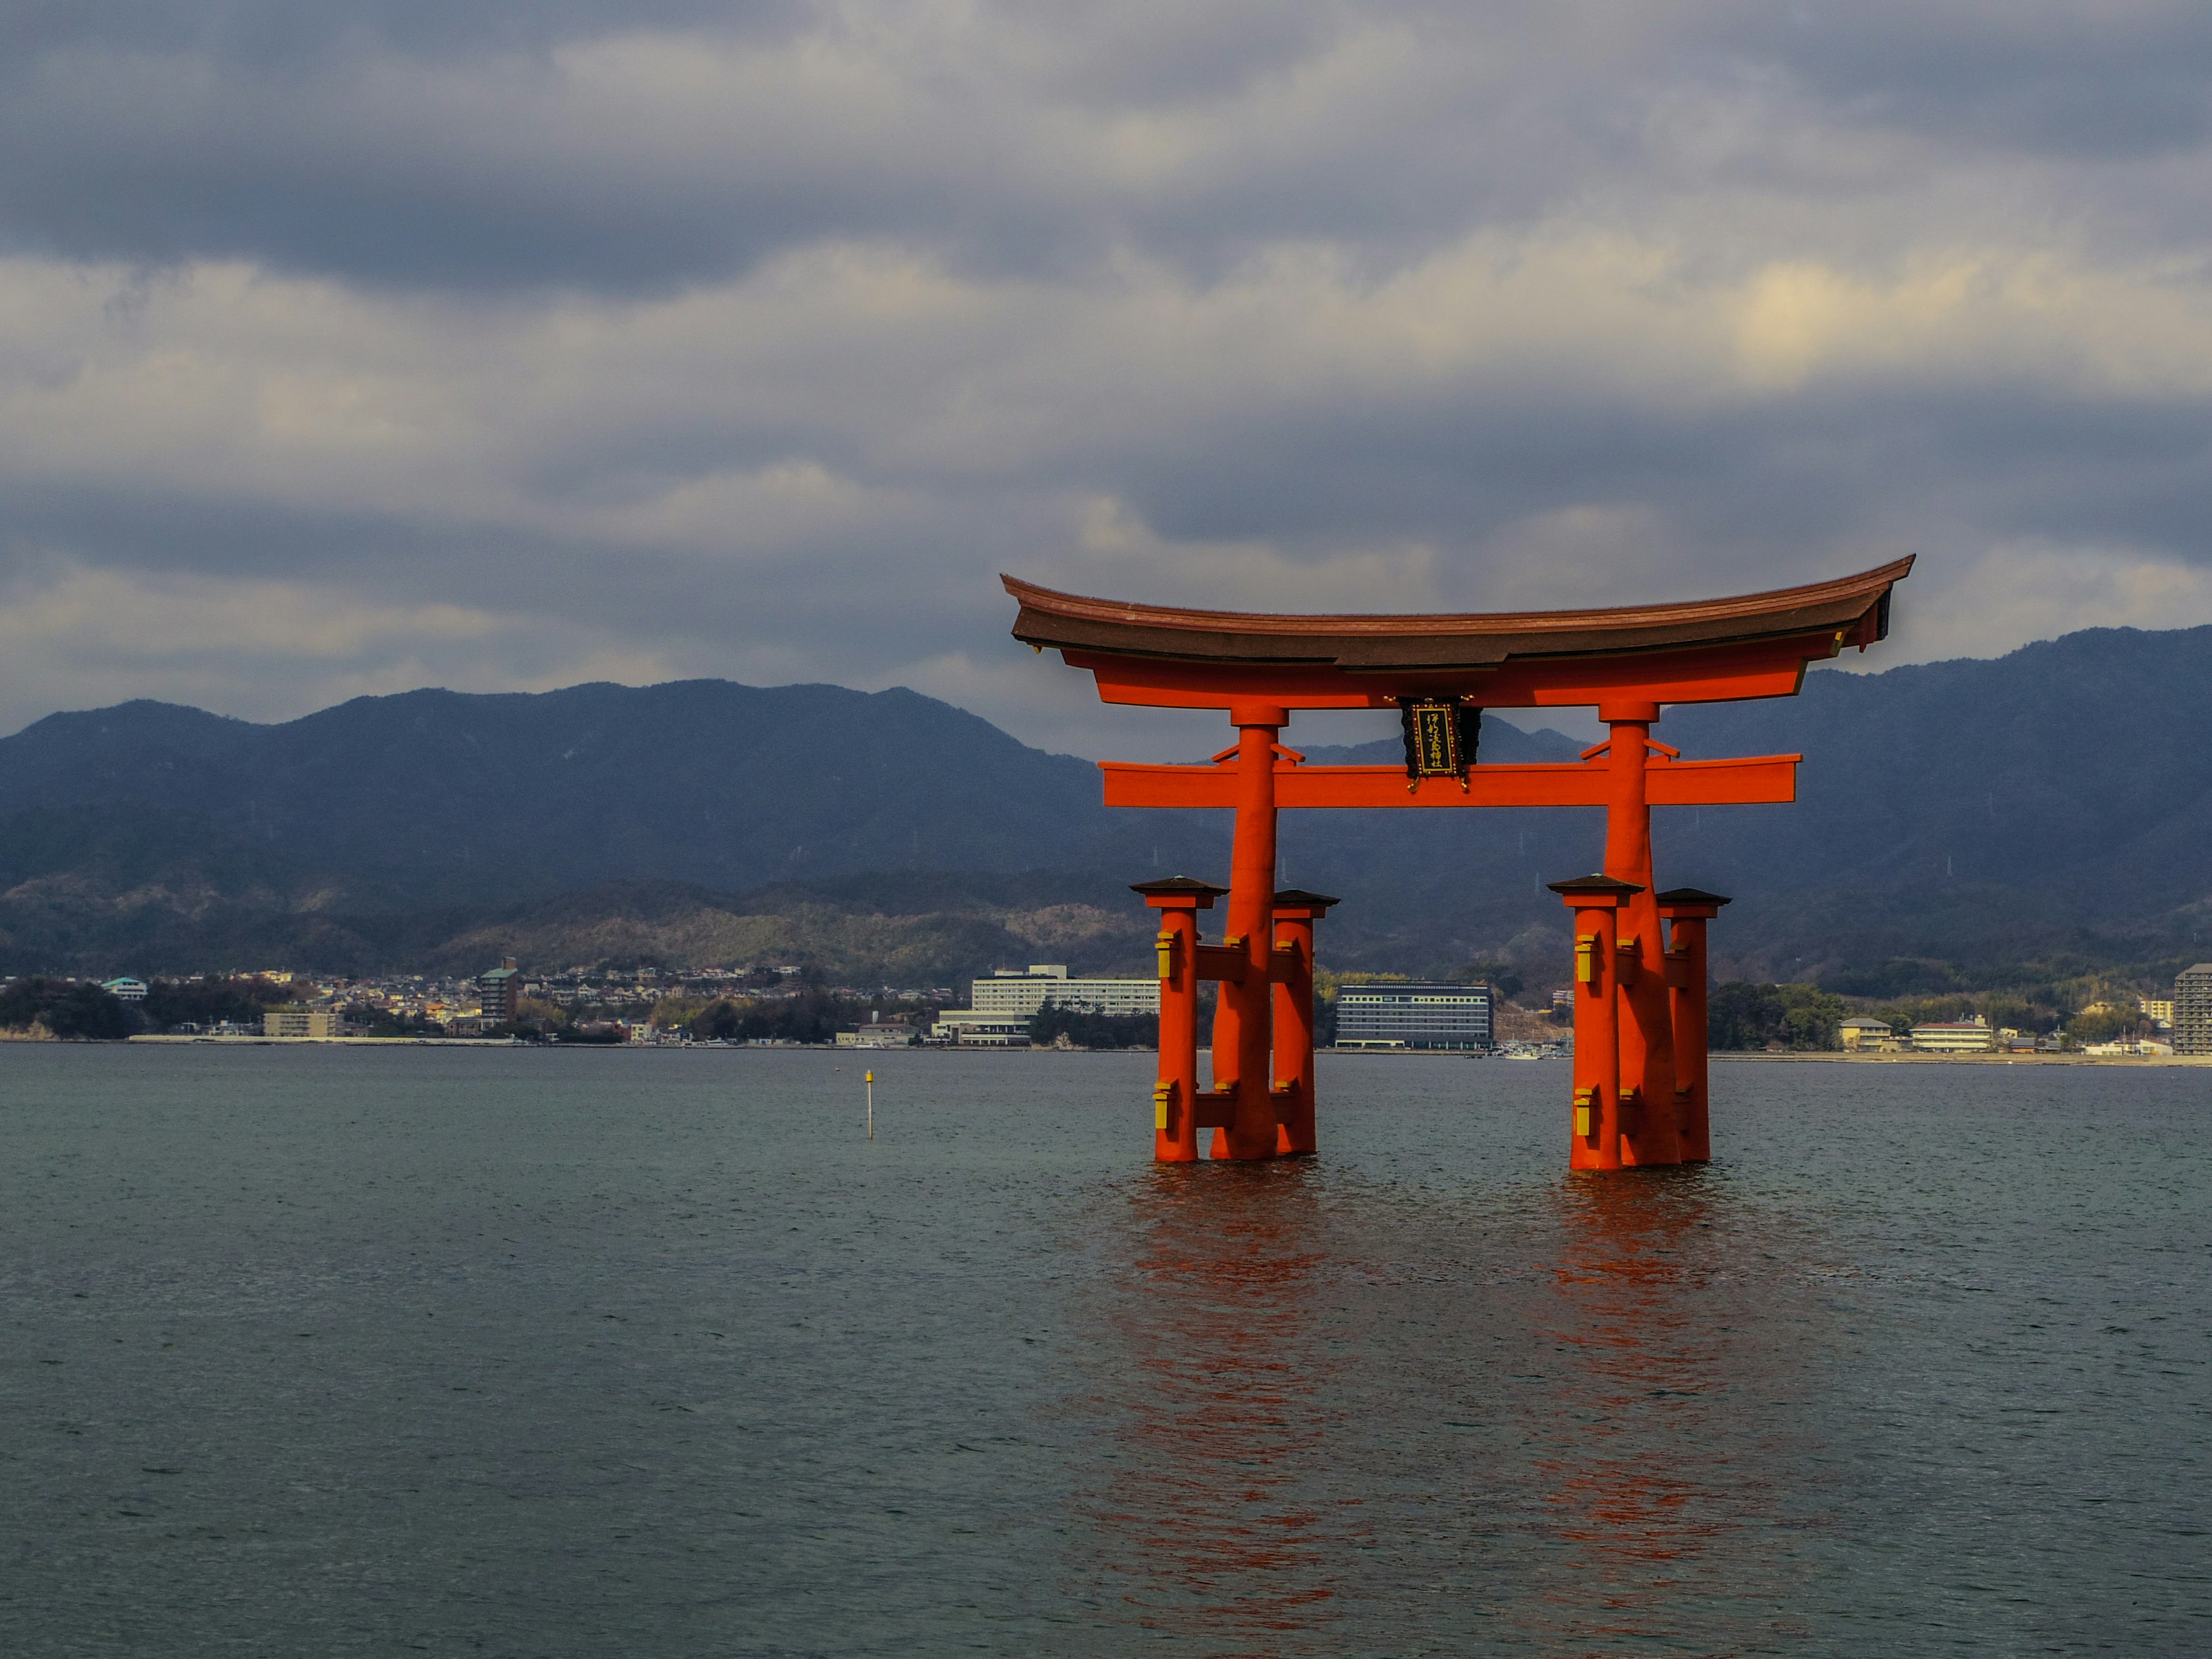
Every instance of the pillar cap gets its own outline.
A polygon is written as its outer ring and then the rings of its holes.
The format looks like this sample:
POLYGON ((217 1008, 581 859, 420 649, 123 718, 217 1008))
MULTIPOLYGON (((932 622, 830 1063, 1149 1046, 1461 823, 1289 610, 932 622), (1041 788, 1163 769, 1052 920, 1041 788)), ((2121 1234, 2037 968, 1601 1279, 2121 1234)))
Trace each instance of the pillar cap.
POLYGON ((1599 872, 1547 884, 1549 889, 1565 896, 1577 895, 1611 895, 1620 898, 1645 890, 1640 884, 1629 883, 1599 872))
POLYGON ((1130 884, 1132 890, 1146 896, 1149 904, 1155 908, 1180 908, 1186 905, 1200 908, 1211 908, 1216 899, 1227 894, 1229 889, 1180 874, 1165 879, 1130 884))
POLYGON ((1656 895, 1656 902, 1662 907, 1688 908, 1717 908, 1732 902, 1733 898, 1689 887, 1665 890, 1656 895))
POLYGON ((1341 902, 1339 898, 1299 889, 1286 889, 1277 891, 1273 896, 1273 907, 1279 913, 1287 910, 1308 910, 1316 915, 1324 915, 1328 909, 1341 902))
POLYGON ((1644 890, 1641 886, 1601 874, 1593 874, 1547 884, 1551 890, 1559 894, 1570 908, 1617 909, 1624 906, 1630 896, 1644 890))

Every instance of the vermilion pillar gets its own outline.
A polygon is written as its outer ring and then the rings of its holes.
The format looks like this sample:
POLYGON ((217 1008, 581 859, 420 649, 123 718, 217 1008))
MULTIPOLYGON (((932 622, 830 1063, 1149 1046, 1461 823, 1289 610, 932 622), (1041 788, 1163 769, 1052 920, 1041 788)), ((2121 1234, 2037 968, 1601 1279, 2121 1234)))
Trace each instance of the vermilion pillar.
POLYGON ((1620 1038, 1623 1087, 1630 1104, 1624 1116, 1623 1164, 1673 1164, 1681 1158, 1675 1114, 1673 1028, 1660 920, 1653 891, 1650 822, 1647 788, 1650 726, 1660 714, 1656 702, 1625 702, 1601 704, 1599 715, 1610 727, 1606 874, 1634 887, 1620 915, 1620 1038))
POLYGON ((1269 1084, 1273 1003, 1270 969, 1277 836, 1274 769, 1277 737, 1290 716, 1281 706, 1239 702, 1230 712, 1238 731, 1237 804, 1224 945, 1243 957, 1242 977, 1220 983, 1214 1030, 1213 1064, 1216 1091, 1233 1097, 1229 1121, 1216 1134, 1211 1154, 1217 1158, 1256 1159, 1275 1156, 1278 1144, 1276 1110, 1269 1084))
POLYGON ((1708 1003, 1707 923, 1730 898, 1695 889, 1682 887, 1656 895, 1656 908, 1668 924, 1668 974, 1677 1081, 1674 1092, 1682 1161, 1709 1162, 1711 1151, 1708 1101, 1708 1003))
POLYGON ((1575 1042, 1570 1168, 1613 1170, 1624 1167, 1622 1089, 1621 1020, 1618 997, 1620 958, 1618 921, 1623 905, 1643 890, 1607 875, 1595 874, 1549 884, 1573 912, 1575 923, 1575 1042))
POLYGON ((1156 1158, 1163 1161, 1193 1162, 1198 1158, 1197 990, 1199 986, 1197 910, 1209 908, 1228 890, 1187 877, 1178 876, 1164 880, 1132 885, 1161 915, 1156 942, 1161 991, 1158 1079, 1154 1095, 1156 1158))
POLYGON ((1271 965, 1274 984, 1273 1091, 1279 1123, 1277 1150, 1282 1155, 1305 1155, 1317 1152, 1314 1045, 1314 922, 1339 901, 1334 897, 1299 890, 1284 890, 1273 895, 1274 946, 1271 965))

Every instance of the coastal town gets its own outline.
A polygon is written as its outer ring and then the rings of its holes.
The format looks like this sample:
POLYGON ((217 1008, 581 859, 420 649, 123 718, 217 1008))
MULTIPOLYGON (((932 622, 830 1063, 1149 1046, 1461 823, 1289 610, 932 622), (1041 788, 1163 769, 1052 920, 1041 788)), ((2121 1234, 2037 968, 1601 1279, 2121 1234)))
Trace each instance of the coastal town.
MULTIPOLYGON (((175 1042, 416 1042, 817 1048, 1152 1048, 1158 1041, 1160 990, 1157 979, 1073 975, 1064 963, 997 969, 953 986, 831 984, 819 969, 799 963, 687 968, 587 965, 533 972, 509 957, 473 975, 405 974, 352 979, 266 968, 189 978, 20 976, 0 981, 0 1039, 81 1038, 175 1042)), ((1714 989, 1717 1051, 1885 1057, 1978 1056, 2151 1059, 2212 1055, 2212 963, 2196 964, 2178 976, 2169 997, 2106 991, 2045 1030, 1962 1007, 1950 1017, 1915 1018, 1894 1007, 1861 1012, 1809 988, 1724 984, 1714 989)), ((1340 1052, 1435 1052, 1534 1060, 1572 1055, 1573 988, 1516 1002, 1495 983, 1423 981, 1387 972, 1318 975, 1322 1045, 1340 1052)))

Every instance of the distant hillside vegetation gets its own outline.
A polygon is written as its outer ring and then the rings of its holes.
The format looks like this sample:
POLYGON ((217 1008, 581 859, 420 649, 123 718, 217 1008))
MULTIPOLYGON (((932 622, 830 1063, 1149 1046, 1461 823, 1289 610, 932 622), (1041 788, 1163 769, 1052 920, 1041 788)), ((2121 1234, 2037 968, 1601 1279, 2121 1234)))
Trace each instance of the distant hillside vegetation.
MULTIPOLYGON (((265 963, 337 969, 467 963, 513 949, 536 961, 803 957, 856 976, 932 982, 1030 957, 1141 968, 1148 919, 1125 884, 1159 872, 1225 873, 1227 814, 1108 812, 1091 763, 1030 748, 974 715, 915 693, 694 682, 489 696, 431 691, 363 699, 270 726, 147 702, 47 718, 0 742, 0 969, 181 971, 265 963)), ((1714 937, 1723 973, 1889 994, 1986 978, 2025 961, 2162 964, 2203 955, 2212 894, 2212 760, 2185 741, 2212 703, 2212 630, 2083 632, 1994 659, 1809 676, 1799 698, 1668 711, 1657 733, 1691 756, 1803 752, 1800 801, 1791 807, 1662 810, 1656 824, 1660 878, 1735 894, 1714 937)), ((1474 960, 1525 962, 1533 981, 1559 973, 1566 929, 1546 881, 1596 867, 1603 834, 1597 811, 1401 811, 1285 814, 1283 876, 1346 899, 1321 930, 1323 958, 1339 965, 1439 973, 1474 960)), ((1483 760, 1571 760, 1577 743, 1487 716, 1483 760)), ((1390 718, 1378 714, 1374 744, 1307 751, 1316 763, 1395 761, 1390 718)))

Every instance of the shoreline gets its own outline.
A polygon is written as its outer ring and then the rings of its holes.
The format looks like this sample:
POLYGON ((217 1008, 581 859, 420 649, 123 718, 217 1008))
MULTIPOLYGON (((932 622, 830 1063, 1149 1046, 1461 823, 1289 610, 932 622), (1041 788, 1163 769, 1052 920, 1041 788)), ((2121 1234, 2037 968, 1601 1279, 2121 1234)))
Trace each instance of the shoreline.
MULTIPOLYGON (((854 1055, 890 1051, 795 1043, 731 1044, 679 1043, 628 1044, 530 1043, 501 1037, 365 1036, 322 1037, 218 1036, 180 1034, 137 1034, 120 1041, 134 1044, 222 1047, 278 1046, 544 1048, 630 1052, 641 1049, 732 1052, 752 1048, 854 1055)), ((1811 1063, 1814 1064, 2111 1066, 2142 1068, 2212 1066, 2212 1055, 2090 1055, 2077 1054, 2028 1054, 1856 1053, 1846 1051, 1716 1051, 1708 1057, 1712 1063, 1811 1063)), ((1449 1060, 1571 1060, 1571 1055, 1507 1055, 1459 1050, 1389 1050, 1317 1048, 1316 1053, 1337 1057, 1449 1060)), ((1150 1048, 1103 1050, 927 1045, 899 1053, 1019 1054, 1084 1053, 1152 1054, 1150 1048)), ((102 1042, 98 1039, 32 1038, 0 1033, 0 1042, 102 1042)))
POLYGON ((2008 1054, 1995 1052, 1973 1054, 1908 1053, 1864 1054, 1845 1051, 1787 1051, 1780 1052, 1713 1052, 1709 1057, 1713 1063, 1765 1061, 1866 1064, 2052 1065, 2068 1066, 2183 1067, 2212 1066, 2212 1055, 2091 1055, 2078 1054, 2008 1054))
POLYGON ((195 1034, 139 1034, 123 1039, 129 1043, 179 1045, 194 1044, 230 1046, 287 1046, 307 1045, 338 1046, 391 1045, 430 1047, 523 1047, 509 1038, 399 1036, 276 1037, 263 1036, 212 1036, 195 1034))

